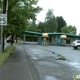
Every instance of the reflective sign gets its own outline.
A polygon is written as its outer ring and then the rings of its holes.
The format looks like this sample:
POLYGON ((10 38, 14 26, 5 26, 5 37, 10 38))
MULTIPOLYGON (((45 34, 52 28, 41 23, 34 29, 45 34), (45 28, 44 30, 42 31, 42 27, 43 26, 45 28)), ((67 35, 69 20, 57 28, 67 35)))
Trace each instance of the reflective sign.
POLYGON ((0 25, 7 25, 7 14, 0 14, 0 25))

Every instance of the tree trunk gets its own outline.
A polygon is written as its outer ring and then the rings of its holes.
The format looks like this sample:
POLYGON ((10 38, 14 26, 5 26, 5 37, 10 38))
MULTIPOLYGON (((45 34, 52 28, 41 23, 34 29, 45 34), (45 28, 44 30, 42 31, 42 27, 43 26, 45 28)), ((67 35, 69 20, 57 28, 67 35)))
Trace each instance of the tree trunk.
POLYGON ((17 33, 16 35, 16 44, 17 42, 17 33))
POLYGON ((11 34, 11 47, 13 45, 14 41, 14 34, 11 34))

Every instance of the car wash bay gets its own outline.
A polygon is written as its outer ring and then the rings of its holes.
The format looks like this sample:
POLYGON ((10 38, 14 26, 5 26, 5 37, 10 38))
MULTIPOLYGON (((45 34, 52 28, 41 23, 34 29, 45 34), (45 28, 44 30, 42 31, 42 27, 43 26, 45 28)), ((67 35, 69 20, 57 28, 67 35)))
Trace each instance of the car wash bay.
MULTIPOLYGON (((80 40, 80 36, 70 34, 62 33, 48 33, 49 36, 47 40, 48 40, 48 44, 59 45, 69 45, 73 42, 72 41, 76 40, 80 40), (67 39, 61 38, 60 36, 62 35, 66 35, 67 37, 67 39)), ((44 33, 34 32, 30 31, 26 31, 25 30, 24 35, 23 41, 25 42, 26 41, 38 42, 38 44, 42 44, 42 39, 43 41, 42 34, 44 33), (31 36, 31 37, 30 38, 30 36, 31 36)))

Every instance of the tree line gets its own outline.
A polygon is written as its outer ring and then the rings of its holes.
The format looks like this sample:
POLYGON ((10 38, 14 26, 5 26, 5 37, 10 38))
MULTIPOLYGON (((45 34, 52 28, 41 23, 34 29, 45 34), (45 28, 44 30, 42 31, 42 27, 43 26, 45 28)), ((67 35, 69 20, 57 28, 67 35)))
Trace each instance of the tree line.
MULTIPOLYGON (((53 32, 51 33, 55 32, 59 32, 70 33, 72 32, 72 34, 76 34, 76 27, 71 25, 69 26, 67 26, 67 24, 65 20, 64 20, 62 16, 59 16, 55 17, 54 13, 53 15, 53 10, 51 9, 50 8, 46 14, 45 21, 43 22, 38 22, 40 23, 36 24, 37 19, 36 17, 38 13, 43 9, 37 5, 38 0, 8 0, 8 5, 7 20, 8 18, 7 24, 4 28, 4 35, 8 35, 10 34, 18 36, 21 36, 24 32, 26 30, 30 31, 43 32, 53 32)), ((0 0, 0 14, 1 12, 2 6, 2 2, 0 0)))
POLYGON ((46 14, 45 21, 43 22, 39 22, 38 26, 39 30, 40 28, 42 32, 48 32, 46 33, 50 32, 53 33, 55 32, 62 33, 60 32, 65 33, 72 34, 76 34, 76 27, 71 25, 68 26, 66 22, 62 16, 59 16, 55 17, 54 13, 53 15, 53 10, 51 9, 50 8, 46 14))

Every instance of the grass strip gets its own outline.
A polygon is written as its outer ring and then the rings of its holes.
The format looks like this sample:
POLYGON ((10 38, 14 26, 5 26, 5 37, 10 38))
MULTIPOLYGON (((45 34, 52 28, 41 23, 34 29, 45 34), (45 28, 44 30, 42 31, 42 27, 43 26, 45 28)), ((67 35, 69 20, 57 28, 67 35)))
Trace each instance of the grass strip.
POLYGON ((1 53, 0 51, 0 66, 6 61, 12 52, 15 48, 15 46, 7 46, 5 50, 3 50, 5 51, 1 53))

